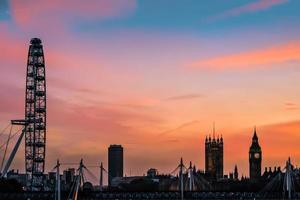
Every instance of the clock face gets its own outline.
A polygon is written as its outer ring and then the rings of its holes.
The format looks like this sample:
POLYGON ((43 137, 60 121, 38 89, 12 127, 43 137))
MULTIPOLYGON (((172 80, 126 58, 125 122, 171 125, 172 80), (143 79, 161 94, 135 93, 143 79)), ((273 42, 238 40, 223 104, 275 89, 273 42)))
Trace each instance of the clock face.
POLYGON ((260 158, 260 154, 259 153, 255 153, 254 156, 256 158, 260 158))

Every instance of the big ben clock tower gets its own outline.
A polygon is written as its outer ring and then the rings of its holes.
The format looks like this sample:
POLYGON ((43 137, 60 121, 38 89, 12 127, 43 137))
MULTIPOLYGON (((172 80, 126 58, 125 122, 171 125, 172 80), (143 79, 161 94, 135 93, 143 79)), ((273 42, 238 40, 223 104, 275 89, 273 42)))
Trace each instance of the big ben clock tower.
POLYGON ((249 166, 250 176, 250 180, 255 181, 259 180, 261 176, 261 171, 262 153, 261 148, 258 142, 258 138, 256 132, 256 127, 254 130, 254 134, 252 138, 252 143, 250 147, 249 154, 249 166))

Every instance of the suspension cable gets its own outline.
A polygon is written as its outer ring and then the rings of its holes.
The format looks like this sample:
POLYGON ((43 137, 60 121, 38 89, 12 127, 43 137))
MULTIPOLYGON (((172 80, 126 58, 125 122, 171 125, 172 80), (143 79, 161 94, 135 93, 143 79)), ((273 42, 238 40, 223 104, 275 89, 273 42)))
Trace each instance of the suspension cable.
POLYGON ((11 137, 12 130, 13 126, 11 126, 8 138, 6 144, 4 153, 1 164, 0 170, 2 173, 3 165, 5 160, 8 147, 11 137))
MULTIPOLYGON (((23 128, 24 127, 21 128, 16 132, 12 135, 11 136, 10 138, 9 136, 9 140, 13 139, 23 128)), ((2 149, 6 144, 6 142, 0 145, 0 149, 2 149)))
POLYGON ((11 124, 9 123, 0 133, 0 137, 3 135, 6 130, 11 124))
POLYGON ((99 179, 87 168, 85 168, 86 171, 88 175, 90 175, 92 179, 95 179, 93 180, 99 182, 99 179))
POLYGON ((179 166, 175 168, 170 174, 172 175, 173 174, 178 170, 179 166))

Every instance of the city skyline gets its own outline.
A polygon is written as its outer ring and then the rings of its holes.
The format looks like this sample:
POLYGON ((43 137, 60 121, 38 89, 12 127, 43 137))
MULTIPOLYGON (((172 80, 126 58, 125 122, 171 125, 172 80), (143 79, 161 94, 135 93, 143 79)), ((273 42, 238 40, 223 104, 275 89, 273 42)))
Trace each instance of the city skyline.
MULTIPOLYGON (((206 135, 212 134, 212 122, 216 121, 216 134, 223 135, 224 141, 224 174, 231 172, 237 163, 240 175, 248 175, 248 149, 251 142, 253 127, 257 126, 261 146, 264 152, 262 166, 284 166, 285 161, 290 155, 295 164, 300 163, 300 153, 298 149, 300 124, 299 118, 300 112, 298 89, 300 71, 297 67, 300 59, 300 44, 297 7, 299 2, 286 0, 262 1, 233 1, 227 4, 199 3, 192 1, 184 4, 180 1, 173 1, 172 6, 165 2, 151 3, 144 1, 92 1, 87 5, 78 0, 73 4, 69 1, 47 1, 43 3, 25 4, 20 1, 14 0, 0 2, 0 46, 1 86, 0 128, 4 127, 10 120, 24 116, 24 89, 28 39, 38 36, 42 38, 45 50, 48 96, 46 171, 52 170, 58 156, 61 161, 77 162, 82 156, 87 163, 103 162, 107 166, 107 147, 113 143, 123 144, 125 151, 125 174, 142 175, 151 167, 157 168, 161 173, 167 173, 173 170, 181 156, 187 162, 192 161, 200 169, 204 169, 204 141, 206 135)), ((24 170, 23 145, 17 154, 17 158, 12 167, 24 170)))

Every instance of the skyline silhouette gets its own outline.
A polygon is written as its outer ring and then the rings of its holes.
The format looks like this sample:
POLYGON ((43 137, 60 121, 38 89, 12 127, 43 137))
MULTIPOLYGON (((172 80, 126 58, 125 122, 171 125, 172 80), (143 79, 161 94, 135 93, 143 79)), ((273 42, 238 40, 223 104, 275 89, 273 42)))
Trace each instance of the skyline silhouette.
MULTIPOLYGON (((52 170, 58 157, 67 162, 77 162, 82 156, 87 163, 102 162, 107 166, 107 148, 111 143, 123 144, 125 151, 124 174, 141 175, 153 166, 163 173, 170 172, 181 157, 196 164, 197 168, 204 169, 204 141, 206 135, 212 134, 212 122, 216 120, 216 133, 225 137, 224 154, 224 174, 231 172, 237 163, 240 174, 248 175, 248 149, 251 142, 253 126, 257 126, 263 154, 262 167, 284 166, 286 160, 290 155, 295 164, 300 164, 300 151, 298 147, 300 139, 300 100, 299 91, 300 29, 297 22, 300 16, 297 9, 299 2, 279 0, 261 4, 256 1, 243 1, 216 5, 212 2, 204 2, 190 1, 185 4, 180 1, 172 1, 172 6, 165 2, 151 3, 144 1, 93 1, 88 4, 77 1, 73 4, 68 0, 24 3, 20 1, 0 1, 0 89, 0 128, 4 127, 11 119, 24 118, 24 96, 28 38, 39 37, 44 41, 47 81, 47 134, 46 171, 52 170)), ((22 145, 11 168, 24 170, 24 145, 22 145)))

